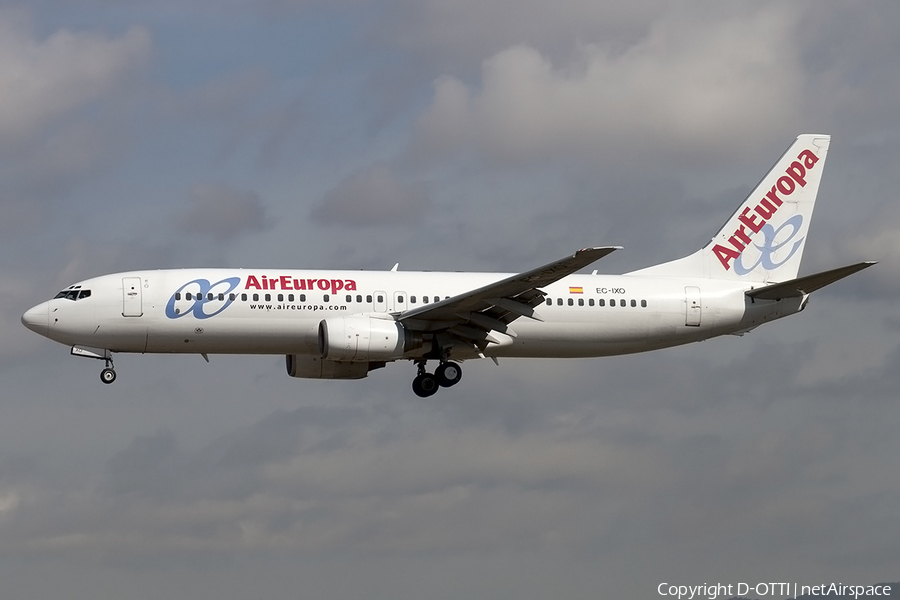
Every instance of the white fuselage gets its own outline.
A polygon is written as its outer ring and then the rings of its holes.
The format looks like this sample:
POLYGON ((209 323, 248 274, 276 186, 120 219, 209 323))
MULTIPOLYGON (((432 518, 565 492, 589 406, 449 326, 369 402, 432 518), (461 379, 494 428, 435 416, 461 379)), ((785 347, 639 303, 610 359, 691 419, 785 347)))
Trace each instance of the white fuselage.
MULTIPOLYGON (((76 293, 37 305, 22 318, 30 328, 62 344, 137 353, 270 354, 318 355, 317 330, 323 318, 363 315, 382 319, 507 278, 510 274, 490 273, 326 271, 236 269, 188 269, 127 272, 88 279, 68 289, 76 293), (91 290, 87 297, 76 298, 81 290, 91 290)), ((800 311, 803 303, 797 298, 774 301, 752 301, 744 295, 750 285, 732 281, 623 275, 572 275, 544 288, 546 302, 535 307, 536 319, 522 317, 512 322, 510 335, 492 331, 493 340, 482 353, 455 349, 453 357, 460 360, 479 357, 595 357, 646 351, 752 329, 761 323, 800 311)), ((427 348, 410 351, 395 359, 420 357, 427 348)))

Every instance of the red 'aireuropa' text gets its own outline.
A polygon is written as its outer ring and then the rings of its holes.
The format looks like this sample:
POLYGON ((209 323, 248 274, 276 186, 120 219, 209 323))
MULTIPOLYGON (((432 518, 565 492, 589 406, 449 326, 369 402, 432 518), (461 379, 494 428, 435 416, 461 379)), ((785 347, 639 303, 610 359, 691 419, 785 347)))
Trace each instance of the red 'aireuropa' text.
POLYGON ((739 257, 751 240, 750 236, 759 232, 763 227, 774 215, 787 197, 791 195, 799 188, 805 187, 807 172, 820 160, 810 149, 804 149, 786 170, 785 175, 781 176, 772 187, 752 210, 749 206, 743 208, 738 217, 741 224, 727 240, 730 246, 715 244, 712 250, 726 270, 730 269, 732 261, 739 257))
POLYGON ((271 290, 314 290, 329 291, 334 294, 341 290, 352 291, 358 290, 355 280, 349 279, 300 279, 289 276, 268 277, 264 275, 259 278, 250 274, 247 278, 245 289, 271 290))

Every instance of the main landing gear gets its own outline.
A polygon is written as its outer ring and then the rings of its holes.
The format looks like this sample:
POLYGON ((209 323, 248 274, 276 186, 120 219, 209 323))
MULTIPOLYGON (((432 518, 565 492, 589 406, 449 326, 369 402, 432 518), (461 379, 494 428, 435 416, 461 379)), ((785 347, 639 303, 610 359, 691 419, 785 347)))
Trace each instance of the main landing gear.
POLYGON ((436 393, 440 387, 451 387, 460 381, 462 377, 462 370, 459 364, 452 362, 441 362, 433 374, 426 373, 426 360, 416 361, 418 372, 412 383, 413 392, 420 397, 429 397, 436 393))

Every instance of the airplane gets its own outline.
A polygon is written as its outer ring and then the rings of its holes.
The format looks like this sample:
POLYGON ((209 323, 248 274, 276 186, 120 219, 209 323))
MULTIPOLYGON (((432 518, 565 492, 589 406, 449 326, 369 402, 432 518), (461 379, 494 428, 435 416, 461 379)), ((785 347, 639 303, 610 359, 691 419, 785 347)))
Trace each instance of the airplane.
POLYGON ((870 260, 798 278, 800 263, 830 141, 830 135, 805 134, 798 137, 708 244, 686 257, 619 275, 577 272, 621 247, 589 247, 524 273, 432 272, 373 271, 260 269, 184 269, 123 272, 83 280, 23 313, 22 322, 29 330, 70 347, 72 355, 106 361, 99 377, 107 385, 116 380, 113 353, 199 354, 208 361, 208 354, 284 354, 288 375, 299 378, 360 379, 391 362, 409 359, 417 369, 412 385, 415 394, 424 398, 461 381, 463 361, 486 358, 524 357, 543 358, 601 357, 656 350, 728 334, 742 335, 764 323, 803 311, 812 292, 877 263, 870 260), (427 370, 429 360, 438 363, 433 372, 427 370))

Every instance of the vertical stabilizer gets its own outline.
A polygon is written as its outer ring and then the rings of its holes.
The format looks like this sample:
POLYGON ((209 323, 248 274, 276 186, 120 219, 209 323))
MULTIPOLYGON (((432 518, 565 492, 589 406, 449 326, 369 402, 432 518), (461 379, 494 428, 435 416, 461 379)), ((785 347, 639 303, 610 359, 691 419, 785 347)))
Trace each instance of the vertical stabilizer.
POLYGON ((789 280, 797 277, 801 259, 830 141, 830 135, 806 134, 799 136, 721 229, 704 248, 687 257, 636 271, 630 274, 681 277, 697 277, 769 283, 789 280))

